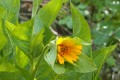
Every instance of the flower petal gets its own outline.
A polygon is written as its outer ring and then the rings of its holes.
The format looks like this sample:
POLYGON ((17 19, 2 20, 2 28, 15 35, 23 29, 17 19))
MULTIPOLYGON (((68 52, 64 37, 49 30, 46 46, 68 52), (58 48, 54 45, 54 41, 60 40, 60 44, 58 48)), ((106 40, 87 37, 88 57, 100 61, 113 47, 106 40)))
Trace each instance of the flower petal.
POLYGON ((81 54, 81 50, 74 49, 70 49, 70 52, 75 53, 73 54, 80 55, 81 54))
POLYGON ((72 58, 71 59, 70 55, 63 55, 63 56, 68 62, 73 63, 72 58))
POLYGON ((58 60, 60 64, 64 64, 64 58, 62 57, 58 54, 58 60))
POLYGON ((70 55, 73 61, 76 61, 78 58, 78 56, 74 53, 71 52, 70 55))
POLYGON ((78 50, 82 50, 82 46, 80 45, 75 45, 70 47, 73 49, 78 50))

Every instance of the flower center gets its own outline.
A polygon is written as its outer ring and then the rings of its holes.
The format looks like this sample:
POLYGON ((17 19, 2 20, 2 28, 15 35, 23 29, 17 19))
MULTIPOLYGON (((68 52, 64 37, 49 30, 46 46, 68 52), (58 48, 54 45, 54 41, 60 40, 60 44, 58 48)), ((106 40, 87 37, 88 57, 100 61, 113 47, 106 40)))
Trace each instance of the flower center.
POLYGON ((59 49, 59 53, 61 56, 68 53, 69 51, 69 47, 64 45, 58 45, 59 49))

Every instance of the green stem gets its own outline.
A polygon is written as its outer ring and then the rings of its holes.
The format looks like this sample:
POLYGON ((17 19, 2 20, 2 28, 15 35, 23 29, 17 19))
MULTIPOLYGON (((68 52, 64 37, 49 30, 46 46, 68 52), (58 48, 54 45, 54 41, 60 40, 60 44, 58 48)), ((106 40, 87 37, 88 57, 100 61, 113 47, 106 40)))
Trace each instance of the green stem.
POLYGON ((38 69, 43 56, 48 50, 48 45, 46 45, 42 51, 40 55, 37 63, 34 70, 32 75, 32 79, 34 80, 34 78, 38 69))

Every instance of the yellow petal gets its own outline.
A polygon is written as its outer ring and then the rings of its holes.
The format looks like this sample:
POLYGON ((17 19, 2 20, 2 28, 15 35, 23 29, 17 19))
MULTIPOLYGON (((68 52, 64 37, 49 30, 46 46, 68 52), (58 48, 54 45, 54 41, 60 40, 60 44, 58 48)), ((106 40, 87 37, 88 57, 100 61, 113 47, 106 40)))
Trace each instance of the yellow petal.
POLYGON ((57 46, 57 50, 59 54, 60 53, 61 47, 59 46, 57 46))
POLYGON ((61 36, 60 39, 59 37, 56 43, 57 45, 61 44, 64 40, 61 36))
POLYGON ((78 55, 82 52, 80 50, 74 49, 70 49, 70 53, 71 52, 75 54, 78 55))
POLYGON ((73 49, 78 50, 82 50, 82 46, 80 45, 75 45, 70 47, 73 49))
POLYGON ((62 44, 68 46, 69 46, 74 44, 74 40, 72 38, 68 37, 65 38, 59 37, 57 41, 57 45, 62 44))
POLYGON ((78 56, 74 53, 71 52, 70 55, 73 61, 76 61, 78 58, 78 56))
POLYGON ((58 54, 58 60, 60 64, 64 64, 64 58, 62 57, 58 54))
POLYGON ((68 55, 63 55, 63 56, 68 62, 73 63, 72 58, 68 55))
POLYGON ((74 45, 74 41, 72 40, 65 40, 61 43, 64 44, 66 46, 73 46, 74 45))

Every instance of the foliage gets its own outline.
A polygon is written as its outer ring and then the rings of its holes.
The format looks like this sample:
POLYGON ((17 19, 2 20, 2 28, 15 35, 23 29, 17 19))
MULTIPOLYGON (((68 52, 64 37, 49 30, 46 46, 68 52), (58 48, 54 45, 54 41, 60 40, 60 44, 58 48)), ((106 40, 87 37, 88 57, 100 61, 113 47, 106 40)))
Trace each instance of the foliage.
POLYGON ((38 10, 39 3, 38 5, 37 2, 41 2, 43 0, 34 0, 33 3, 34 4, 32 14, 32 18, 29 20, 22 23, 18 23, 18 17, 20 5, 20 0, 0 0, 0 13, 1 11, 0 20, 0 79, 5 80, 57 80, 73 80, 71 79, 80 80, 78 79, 87 80, 96 80, 100 79, 101 80, 99 74, 101 70, 102 66, 105 62, 107 58, 116 47, 118 45, 111 45, 107 47, 100 49, 96 51, 92 51, 92 41, 90 32, 90 28, 87 22, 79 11, 73 4, 73 3, 77 3, 78 1, 71 3, 73 2, 68 3, 70 4, 70 9, 71 13, 70 17, 72 20, 72 27, 73 33, 70 37, 77 37, 81 38, 76 42, 83 44, 83 50, 80 55, 78 60, 75 65, 67 62, 63 65, 59 64, 57 61, 57 50, 56 41, 58 36, 56 36, 51 32, 50 27, 55 20, 63 6, 62 7, 63 3, 67 5, 67 0, 64 1, 60 0, 52 0, 50 1, 44 6, 39 10, 38 10))

